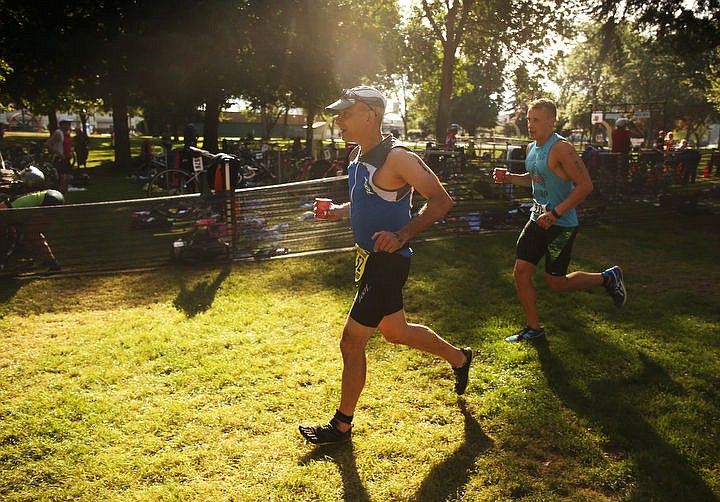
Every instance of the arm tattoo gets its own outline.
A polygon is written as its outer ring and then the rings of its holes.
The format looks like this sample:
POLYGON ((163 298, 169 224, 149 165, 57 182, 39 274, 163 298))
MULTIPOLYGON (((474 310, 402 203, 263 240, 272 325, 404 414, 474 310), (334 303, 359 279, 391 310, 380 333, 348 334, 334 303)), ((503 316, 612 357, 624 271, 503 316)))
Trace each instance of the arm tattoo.
POLYGON ((431 169, 418 157, 417 160, 418 164, 428 173, 432 173, 431 169))

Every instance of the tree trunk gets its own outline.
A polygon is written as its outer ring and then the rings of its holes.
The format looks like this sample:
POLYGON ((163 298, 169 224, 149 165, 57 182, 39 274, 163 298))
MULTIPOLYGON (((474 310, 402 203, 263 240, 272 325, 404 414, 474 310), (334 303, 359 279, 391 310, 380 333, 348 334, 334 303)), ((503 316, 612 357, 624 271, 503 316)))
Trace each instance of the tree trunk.
POLYGON ((449 122, 449 113, 453 84, 453 71, 455 64, 455 47, 448 47, 449 44, 444 47, 444 53, 443 57, 440 90, 438 98, 438 109, 435 126, 436 134, 436 142, 438 145, 443 143, 449 122))
POLYGON ((131 166, 131 159, 129 135, 127 93, 126 89, 121 85, 114 85, 112 92, 111 101, 113 112, 113 128, 115 159, 115 165, 117 168, 129 170, 131 166))
POLYGON ((222 104, 224 100, 220 92, 212 94, 206 99, 206 108, 203 126, 203 148, 213 153, 218 153, 219 127, 219 123, 222 104))
POLYGON ((52 135, 54 131, 58 129, 58 124, 57 113, 55 108, 51 108, 48 112, 48 130, 50 135, 52 135))
POLYGON ((81 126, 81 130, 83 134, 87 135, 87 117, 88 119, 87 112, 83 109, 80 113, 81 126))
POLYGON ((288 118, 289 116, 289 106, 288 104, 285 108, 283 116, 282 139, 287 139, 288 118))

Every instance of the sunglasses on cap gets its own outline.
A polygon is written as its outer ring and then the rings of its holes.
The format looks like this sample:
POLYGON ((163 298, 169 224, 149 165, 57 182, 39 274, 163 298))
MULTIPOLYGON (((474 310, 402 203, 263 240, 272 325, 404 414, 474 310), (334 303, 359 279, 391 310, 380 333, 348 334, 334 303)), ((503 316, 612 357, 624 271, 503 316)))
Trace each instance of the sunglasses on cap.
POLYGON ((382 98, 378 97, 367 96, 363 96, 359 94, 352 89, 344 89, 341 95, 341 99, 349 101, 357 102, 361 102, 368 105, 372 107, 385 108, 385 103, 382 98))

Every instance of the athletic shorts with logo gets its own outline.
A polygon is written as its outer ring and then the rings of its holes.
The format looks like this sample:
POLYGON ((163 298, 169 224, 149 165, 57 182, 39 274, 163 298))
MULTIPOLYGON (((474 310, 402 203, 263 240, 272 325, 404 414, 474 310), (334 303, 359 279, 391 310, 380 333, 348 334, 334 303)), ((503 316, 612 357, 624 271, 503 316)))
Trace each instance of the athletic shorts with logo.
POLYGON ((350 317, 360 324, 369 327, 377 327, 384 316, 403 310, 403 288, 409 274, 411 258, 394 253, 379 252, 370 254, 365 265, 364 271, 358 285, 358 290, 353 304, 350 311, 350 317))
POLYGON ((529 220, 519 236, 516 246, 516 258, 537 265, 542 257, 545 256, 545 272, 554 276, 566 276, 570 262, 573 243, 579 227, 563 227, 554 225, 547 229, 540 227, 535 221, 529 220))

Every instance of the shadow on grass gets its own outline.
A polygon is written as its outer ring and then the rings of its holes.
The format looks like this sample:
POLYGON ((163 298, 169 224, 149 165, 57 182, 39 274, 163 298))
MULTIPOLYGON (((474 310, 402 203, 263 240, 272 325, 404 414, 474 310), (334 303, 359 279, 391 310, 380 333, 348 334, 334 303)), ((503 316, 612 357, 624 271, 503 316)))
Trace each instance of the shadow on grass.
POLYGON ((230 273, 230 266, 225 266, 219 271, 217 275, 212 281, 208 280, 200 281, 193 285, 191 289, 188 289, 186 283, 181 279, 179 284, 180 290, 176 298, 173 302, 175 308, 184 312, 187 317, 191 318, 206 311, 211 307, 218 289, 230 273))
POLYGON ((23 281, 18 279, 0 277, 0 319, 6 314, 5 309, 9 306, 10 300, 12 300, 23 285, 23 281))
POLYGON ((483 453, 491 449, 494 442, 485 434, 478 422, 469 411, 463 398, 458 398, 459 407, 464 416, 464 422, 465 435, 463 444, 445 461, 433 467, 419 488, 412 500, 439 500, 462 499, 461 491, 471 478, 476 458, 483 453))
MULTIPOLYGON (((482 453, 487 451, 493 446, 493 442, 483 431, 480 425, 467 408, 464 398, 458 398, 458 404, 464 417, 464 441, 453 454, 443 462, 433 467, 411 500, 445 500, 461 495, 460 492, 472 477, 475 461, 482 453)), ((317 446, 300 460, 301 465, 329 458, 338 465, 342 477, 344 494, 343 499, 362 502, 371 500, 357 471, 352 441, 336 445, 317 446)))
MULTIPOLYGON (((562 401, 579 415, 600 426, 609 439, 610 444, 605 447, 610 456, 629 458, 632 463, 636 481, 631 500, 642 500, 670 501, 679 500, 708 501, 717 500, 711 489, 677 450, 656 432, 654 428, 631 402, 648 393, 666 392, 677 395, 683 392, 682 387, 673 380, 663 367, 642 352, 638 353, 641 369, 630 375, 612 376, 612 368, 608 368, 608 378, 591 382, 585 390, 573 383, 576 378, 565 364, 562 358, 552 352, 547 340, 534 343, 542 368, 551 388, 562 401)), ((575 360, 581 363, 590 354, 608 354, 614 350, 601 341, 585 337, 584 344, 591 346, 576 347, 574 357, 568 355, 568 360, 575 360)))
POLYGON ((349 501, 350 500, 360 502, 370 502, 370 497, 358 474, 352 442, 351 441, 335 445, 316 446, 313 450, 304 456, 300 462, 302 466, 314 461, 321 461, 329 457, 339 468, 343 483, 343 500, 349 501))

